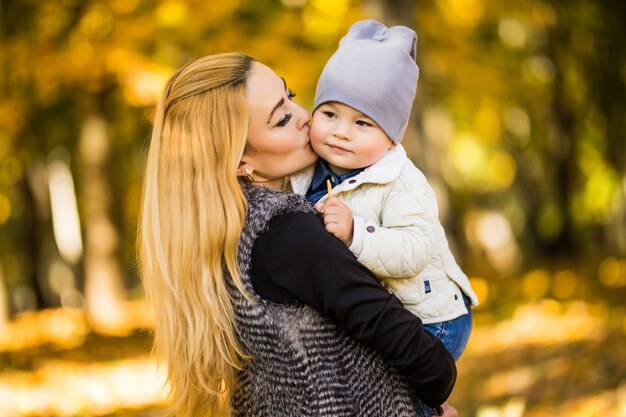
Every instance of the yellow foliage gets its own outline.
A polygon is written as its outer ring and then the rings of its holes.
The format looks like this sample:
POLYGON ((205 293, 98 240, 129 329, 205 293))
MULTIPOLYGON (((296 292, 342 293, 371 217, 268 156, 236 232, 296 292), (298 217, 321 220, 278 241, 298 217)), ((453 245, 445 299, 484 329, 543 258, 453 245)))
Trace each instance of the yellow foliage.
POLYGON ((497 104, 490 100, 483 103, 479 108, 474 117, 474 128, 473 130, 484 143, 490 145, 497 144, 501 139, 501 124, 500 115, 497 106, 497 104))
POLYGON ((522 277, 522 284, 521 288, 525 297, 532 299, 538 299, 546 295, 550 287, 550 276, 547 271, 539 269, 528 273, 522 277))
POLYGON ((608 257, 601 262, 598 273, 601 283, 605 286, 611 288, 626 287, 626 259, 619 260, 612 257, 608 257))
POLYGON ((155 11, 157 21, 161 26, 174 28, 183 24, 188 16, 188 8, 185 2, 173 0, 169 0, 160 4, 155 11))
POLYGON ((443 17, 448 20, 450 24, 462 29, 463 28, 470 29, 477 25, 482 17, 483 17, 484 7, 482 0, 438 0, 437 5, 443 17))
POLYGON ((11 202, 9 198, 3 194, 0 194, 0 225, 4 223, 10 218, 11 214, 11 202))
POLYGON ((575 273, 569 270, 562 270, 555 273, 553 278, 552 285, 552 292, 554 296, 560 299, 566 299, 572 297, 575 293, 578 287, 578 279, 575 273))
POLYGON ((487 191, 504 189, 510 186, 515 179, 517 167, 515 160, 506 152, 486 146, 476 135, 466 133, 456 136, 450 145, 448 157, 453 167, 459 174, 452 182, 458 182, 469 188, 487 191))
POLYGON ((471 277, 470 279, 471 285, 477 296, 480 303, 480 307, 484 308, 486 304, 490 303, 489 296, 490 296, 489 291, 489 287, 487 282, 485 279, 477 277, 471 277))

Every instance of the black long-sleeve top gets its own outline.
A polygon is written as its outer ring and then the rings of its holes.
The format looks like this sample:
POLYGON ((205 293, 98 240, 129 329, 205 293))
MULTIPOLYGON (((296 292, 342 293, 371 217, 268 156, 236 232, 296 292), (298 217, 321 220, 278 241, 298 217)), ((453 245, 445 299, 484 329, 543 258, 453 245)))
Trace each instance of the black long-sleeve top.
POLYGON ((287 303, 299 302, 308 304, 322 314, 333 320, 352 338, 374 349, 389 364, 402 374, 424 402, 433 407, 441 405, 450 395, 456 379, 456 369, 454 360, 439 340, 423 330, 422 321, 405 309, 397 298, 383 287, 369 270, 360 263, 345 245, 325 230, 321 219, 311 213, 288 213, 271 219, 268 230, 255 241, 252 254, 252 280, 254 288, 261 297, 272 302, 287 303))

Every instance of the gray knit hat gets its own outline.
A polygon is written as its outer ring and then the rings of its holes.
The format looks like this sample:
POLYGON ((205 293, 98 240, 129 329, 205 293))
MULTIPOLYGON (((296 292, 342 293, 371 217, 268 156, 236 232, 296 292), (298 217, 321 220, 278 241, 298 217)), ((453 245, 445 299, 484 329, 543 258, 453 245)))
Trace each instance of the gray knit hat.
POLYGON ((417 35, 412 29, 402 26, 396 26, 389 28, 373 19, 355 23, 341 40, 337 50, 327 63, 321 75, 317 85, 314 109, 327 102, 336 101, 347 105, 361 112, 374 120, 396 145, 400 143, 407 125, 419 75, 419 69, 415 61, 417 35))

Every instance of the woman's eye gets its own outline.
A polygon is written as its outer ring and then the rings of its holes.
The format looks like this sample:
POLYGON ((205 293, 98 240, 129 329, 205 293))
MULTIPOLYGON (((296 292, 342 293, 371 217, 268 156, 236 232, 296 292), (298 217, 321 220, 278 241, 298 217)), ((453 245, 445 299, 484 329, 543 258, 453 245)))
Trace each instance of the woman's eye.
POLYGON ((283 119, 282 119, 275 125, 278 127, 282 127, 286 125, 291 119, 292 117, 292 113, 286 113, 283 119))
POLYGON ((292 91, 294 90, 288 89, 287 88, 288 95, 288 99, 291 100, 296 96, 296 92, 292 91))
POLYGON ((369 127, 373 125, 372 124, 368 122, 362 120, 358 120, 356 123, 357 125, 365 127, 369 127))

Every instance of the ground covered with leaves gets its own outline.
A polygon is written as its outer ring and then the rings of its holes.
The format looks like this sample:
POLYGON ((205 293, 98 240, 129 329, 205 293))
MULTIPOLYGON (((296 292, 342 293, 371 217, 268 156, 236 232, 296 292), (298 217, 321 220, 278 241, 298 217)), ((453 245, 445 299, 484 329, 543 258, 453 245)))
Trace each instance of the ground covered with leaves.
MULTIPOLYGON (((623 306, 577 301, 566 302, 545 299, 516 306, 506 317, 495 318, 491 311, 475 310, 475 326, 469 346, 458 364, 459 379, 451 400, 463 416, 493 417, 550 416, 626 416, 626 324, 623 306)), ((162 416, 166 391, 163 387, 164 374, 156 366, 150 354, 150 330, 137 329, 125 335, 108 336, 87 330, 79 315, 59 311, 38 314, 18 320, 2 334, 13 339, 2 338, 0 357, 0 416, 162 416)))

